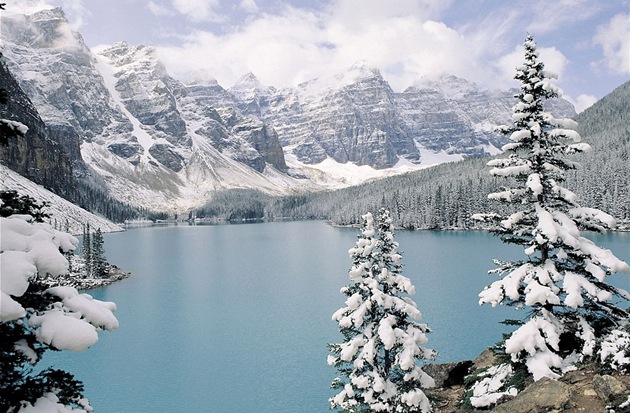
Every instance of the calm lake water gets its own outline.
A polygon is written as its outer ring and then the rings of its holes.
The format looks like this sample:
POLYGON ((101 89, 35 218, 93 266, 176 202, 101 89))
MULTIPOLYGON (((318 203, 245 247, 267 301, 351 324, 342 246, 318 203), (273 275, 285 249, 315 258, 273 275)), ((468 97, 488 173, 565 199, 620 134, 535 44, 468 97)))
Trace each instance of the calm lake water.
MULTIPOLYGON (((132 278, 90 292, 95 298, 118 303, 119 330, 101 333, 99 343, 83 353, 59 352, 46 357, 48 362, 73 373, 85 383, 85 393, 98 413, 167 413, 190 412, 231 413, 322 413, 328 411, 329 386, 337 371, 326 364, 327 343, 342 341, 336 324, 330 315, 344 304, 344 297, 338 290, 349 282, 347 272, 351 264, 347 251, 356 243, 357 229, 331 227, 321 222, 287 222, 279 223, 205 226, 154 227, 104 235, 107 260, 132 273, 132 278)), ((511 309, 477 305, 477 293, 495 278, 486 274, 493 267, 492 258, 515 258, 523 255, 517 247, 503 245, 497 238, 483 232, 418 232, 400 231, 395 234, 403 254, 404 274, 414 282, 418 293, 413 297, 432 331, 427 346, 439 352, 438 362, 475 358, 484 348, 498 341, 507 328, 498 322, 506 318, 520 318, 522 314, 511 309)), ((630 260, 630 233, 588 236, 625 260, 630 260)), ((618 274, 615 284, 630 287, 629 276, 618 274)))

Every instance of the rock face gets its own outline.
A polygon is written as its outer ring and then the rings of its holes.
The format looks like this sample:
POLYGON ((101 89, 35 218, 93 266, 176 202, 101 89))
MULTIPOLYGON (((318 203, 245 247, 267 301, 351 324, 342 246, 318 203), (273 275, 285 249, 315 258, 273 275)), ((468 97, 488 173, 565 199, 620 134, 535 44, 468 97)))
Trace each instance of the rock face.
POLYGON ((41 116, 48 125, 58 125, 71 126, 84 140, 90 140, 100 136, 109 136, 131 131, 131 125, 120 112, 113 107, 110 96, 94 65, 94 57, 91 52, 85 45, 80 35, 71 30, 64 14, 60 8, 41 11, 28 16, 18 15, 3 16, 2 37, 7 46, 5 53, 9 69, 18 79, 20 86, 31 99, 41 116))
POLYGON ((172 144, 187 147, 191 147, 191 140, 187 133, 186 124, 179 112, 173 90, 181 86, 169 76, 165 68, 157 58, 156 52, 153 47, 144 45, 134 46, 121 42, 99 53, 113 69, 116 80, 114 87, 119 96, 119 101, 130 114, 149 130, 154 140, 163 139, 172 144))
POLYGON ((59 128, 52 130, 46 127, 29 98, 23 92, 1 59, 0 62, 0 87, 8 92, 8 101, 6 105, 0 105, 0 118, 20 122, 28 127, 27 133, 20 137, 10 137, 6 145, 0 145, 0 159, 2 163, 23 176, 59 194, 66 195, 69 189, 75 186, 71 162, 65 154, 78 151, 78 136, 62 134, 59 128), (64 139, 59 139, 61 134, 64 139))
POLYGON ((360 165, 369 165, 378 169, 392 167, 403 157, 415 163, 420 159, 418 149, 403 128, 403 123, 396 105, 395 94, 377 69, 358 63, 347 72, 326 80, 317 79, 300 85, 296 88, 279 90, 262 87, 253 75, 249 74, 230 90, 240 101, 239 108, 247 113, 255 115, 272 125, 277 130, 282 146, 297 156, 298 160, 308 164, 318 163, 329 157, 340 163, 351 162, 360 165))
MULTIPOLYGON (((229 90, 238 102, 230 102, 244 112, 258 117, 272 125, 277 131, 285 151, 292 153, 302 162, 310 164, 317 163, 329 157, 341 163, 349 162, 380 168, 392 167, 402 158, 413 163, 421 162, 420 148, 466 157, 496 153, 507 141, 507 137, 495 131, 495 127, 510 123, 514 91, 493 92, 479 89, 474 83, 452 76, 446 76, 434 81, 421 81, 400 93, 395 93, 377 69, 358 62, 346 72, 328 79, 314 79, 295 88, 278 89, 263 86, 253 74, 248 74, 229 90)), ((571 117, 575 115, 572 105, 563 100, 553 100, 549 108, 558 117, 571 117)))

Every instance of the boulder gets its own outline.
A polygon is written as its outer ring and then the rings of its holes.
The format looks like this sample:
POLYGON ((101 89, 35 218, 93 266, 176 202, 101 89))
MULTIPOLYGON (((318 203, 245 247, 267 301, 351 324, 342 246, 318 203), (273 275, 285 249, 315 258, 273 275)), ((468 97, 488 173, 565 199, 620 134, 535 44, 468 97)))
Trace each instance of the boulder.
POLYGON ((497 363, 497 358, 493 351, 489 347, 481 353, 473 361, 473 368, 479 370, 488 368, 497 363))
POLYGON ((593 388, 601 400, 607 403, 622 401, 621 399, 628 397, 628 390, 624 384, 616 378, 609 375, 594 375, 592 382, 593 388))
POLYGON ((565 383, 547 378, 542 378, 525 389, 516 397, 498 406, 492 410, 495 413, 525 413, 558 412, 563 411, 570 400, 570 386, 565 383))

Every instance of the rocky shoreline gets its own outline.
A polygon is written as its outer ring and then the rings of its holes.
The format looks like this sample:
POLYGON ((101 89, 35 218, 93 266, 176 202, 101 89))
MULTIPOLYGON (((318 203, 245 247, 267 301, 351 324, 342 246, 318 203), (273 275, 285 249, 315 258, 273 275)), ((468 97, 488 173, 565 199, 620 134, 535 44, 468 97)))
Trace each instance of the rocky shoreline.
POLYGON ((434 402, 434 413, 469 413, 473 412, 520 413, 630 413, 630 376, 620 373, 603 374, 593 365, 584 365, 574 371, 568 372, 558 380, 544 378, 536 382, 532 382, 522 391, 512 398, 507 398, 489 409, 480 410, 461 404, 466 392, 464 381, 466 376, 477 369, 488 367, 494 363, 494 356, 490 350, 486 350, 477 359, 459 362, 425 365, 423 369, 436 380, 436 388, 427 390, 427 394, 434 402))
POLYGON ((41 284, 49 287, 60 286, 68 286, 76 288, 78 290, 88 290, 103 287, 126 278, 130 277, 131 273, 122 271, 118 266, 107 264, 105 271, 105 276, 101 277, 87 277, 85 273, 81 271, 69 271, 69 273, 58 277, 47 276, 38 280, 41 284))

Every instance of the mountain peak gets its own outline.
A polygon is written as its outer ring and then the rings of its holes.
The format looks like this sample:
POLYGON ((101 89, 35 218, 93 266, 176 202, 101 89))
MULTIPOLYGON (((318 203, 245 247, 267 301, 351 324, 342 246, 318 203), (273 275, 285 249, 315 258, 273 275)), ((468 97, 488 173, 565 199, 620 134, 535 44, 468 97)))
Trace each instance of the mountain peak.
POLYGON ((244 90, 261 89, 265 88, 254 74, 254 73, 250 71, 239 79, 232 87, 231 90, 244 90))
POLYGON ((348 72, 363 75, 367 77, 371 77, 375 76, 378 77, 382 77, 381 73, 380 73, 379 69, 374 66, 370 65, 364 60, 361 60, 354 63, 351 67, 348 72))
POLYGON ((33 12, 32 17, 33 21, 37 22, 42 21, 66 20, 66 16, 64 12, 60 7, 55 7, 57 8, 43 9, 33 12))
POLYGON ((218 82, 215 77, 212 76, 208 70, 204 69, 200 69, 195 71, 192 71, 180 78, 180 79, 184 85, 191 86, 195 85, 200 86, 217 86, 218 82))
POLYGON ((96 51, 96 53, 109 59, 111 65, 120 69, 124 67, 133 67, 137 69, 142 67, 146 70, 154 70, 161 76, 166 76, 167 73, 165 68, 157 56, 157 52, 154 46, 141 44, 137 45, 132 45, 124 41, 115 43, 103 49, 96 51))
MULTIPOLYGON (((34 21, 56 20, 61 19, 65 20, 66 16, 61 7, 55 7, 36 0, 22 0, 16 4, 11 4, 10 8, 7 8, 6 13, 8 15, 18 14, 32 16, 34 21)), ((3 18, 5 13, 3 10, 3 18)))
POLYGON ((460 99, 466 95, 481 92, 476 83, 450 74, 445 73, 436 78, 431 78, 421 77, 414 82, 411 88, 420 89, 432 89, 438 92, 448 99, 460 99))
POLYGON ((12 7, 11 11, 2 15, 2 37, 4 42, 11 43, 22 46, 26 44, 39 49, 73 49, 85 47, 81 36, 73 30, 66 18, 64 11, 60 8, 45 8, 38 4, 27 2, 25 6, 12 7))

